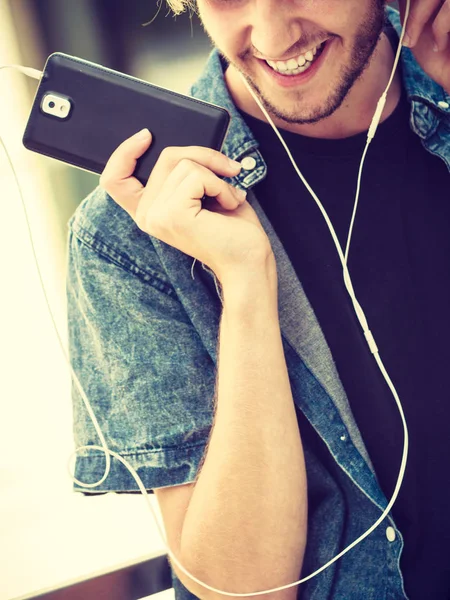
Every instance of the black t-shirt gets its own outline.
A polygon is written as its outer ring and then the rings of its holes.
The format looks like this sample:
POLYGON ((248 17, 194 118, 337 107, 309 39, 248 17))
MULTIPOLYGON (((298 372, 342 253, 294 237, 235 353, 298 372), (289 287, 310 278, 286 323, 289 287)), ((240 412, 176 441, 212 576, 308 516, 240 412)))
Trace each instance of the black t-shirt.
MULTIPOLYGON (((410 445, 407 467, 401 491, 392 512, 405 541, 401 564, 407 593, 412 600, 448 600, 450 595, 450 393, 445 377, 450 365, 450 174, 444 162, 424 149, 418 136, 411 131, 409 124, 410 109, 403 91, 400 102, 392 115, 380 125, 368 151, 363 171, 359 203, 350 249, 348 265, 355 291, 379 347, 380 355, 400 397, 409 429, 410 445)), ((259 201, 284 246, 321 325, 382 488, 387 498, 391 498, 398 475, 403 445, 403 429, 395 401, 370 352, 343 282, 342 268, 328 228, 315 202, 300 180, 269 124, 241 113, 258 141, 268 168, 266 178, 253 188, 259 201)), ((302 173, 325 207, 344 251, 355 198, 358 170, 367 138, 366 133, 339 140, 309 138, 283 130, 282 134, 302 173)), ((396 49, 399 39, 386 30, 396 49)))

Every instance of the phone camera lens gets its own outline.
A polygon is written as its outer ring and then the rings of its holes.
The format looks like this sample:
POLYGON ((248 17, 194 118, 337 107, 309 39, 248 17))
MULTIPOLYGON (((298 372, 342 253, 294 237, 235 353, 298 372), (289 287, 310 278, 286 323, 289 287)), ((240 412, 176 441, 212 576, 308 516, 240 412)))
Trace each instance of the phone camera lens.
POLYGON ((50 101, 48 105, 49 107, 49 108, 53 109, 55 107, 55 103, 54 101, 50 101))

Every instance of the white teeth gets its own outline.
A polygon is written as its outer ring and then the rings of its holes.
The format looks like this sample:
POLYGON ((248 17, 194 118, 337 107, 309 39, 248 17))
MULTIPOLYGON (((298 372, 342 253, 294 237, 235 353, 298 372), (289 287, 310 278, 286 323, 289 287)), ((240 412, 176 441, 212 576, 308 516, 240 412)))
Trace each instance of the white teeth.
POLYGON ((286 65, 281 63, 276 63, 273 61, 266 61, 272 69, 276 70, 274 71, 283 72, 287 70, 287 69, 286 65))
POLYGON ((311 63, 306 63, 305 66, 302 67, 298 67, 297 69, 287 72, 285 72, 285 75, 296 75, 304 72, 309 69, 309 68, 311 65, 311 63))
POLYGON ((272 69, 281 73, 285 73, 289 71, 288 75, 289 74, 297 74, 307 69, 313 61, 318 49, 322 46, 320 45, 309 50, 303 55, 298 56, 296 59, 293 58, 287 61, 266 61, 272 69))

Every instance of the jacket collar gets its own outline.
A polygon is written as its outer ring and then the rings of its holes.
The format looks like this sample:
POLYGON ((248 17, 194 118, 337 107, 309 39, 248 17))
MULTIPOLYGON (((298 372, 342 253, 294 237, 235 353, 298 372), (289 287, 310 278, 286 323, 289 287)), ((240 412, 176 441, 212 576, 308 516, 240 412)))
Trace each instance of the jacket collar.
MULTIPOLYGON (((411 126, 414 132, 423 139, 430 137, 436 130, 441 120, 446 120, 450 125, 450 95, 438 84, 431 79, 422 69, 409 48, 402 47, 401 56, 401 63, 404 87, 407 99, 411 106, 411 126)), ((402 29, 399 11, 387 6, 387 17, 392 25, 399 39, 402 29)))
POLYGON ((231 118, 228 132, 222 148, 223 153, 232 159, 238 161, 245 157, 252 157, 255 161, 255 167, 249 170, 242 169, 238 176, 232 179, 224 179, 230 183, 245 190, 252 187, 265 177, 267 169, 266 164, 261 154, 258 150, 259 144, 232 100, 224 79, 224 73, 228 64, 216 48, 211 53, 203 74, 192 87, 189 93, 193 96, 224 108, 229 112, 231 118))

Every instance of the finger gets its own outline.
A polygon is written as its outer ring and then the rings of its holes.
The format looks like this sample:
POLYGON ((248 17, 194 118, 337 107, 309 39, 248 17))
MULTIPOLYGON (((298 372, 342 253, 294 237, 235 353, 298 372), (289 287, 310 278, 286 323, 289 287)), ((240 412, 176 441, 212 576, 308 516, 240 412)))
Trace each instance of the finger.
POLYGON ((144 153, 150 145, 152 140, 152 136, 148 129, 144 129, 121 143, 111 155, 100 177, 100 186, 129 214, 134 218, 138 204, 143 192, 144 186, 132 175, 136 167, 137 161, 144 153))
MULTIPOLYGON (((170 173, 165 180, 159 196, 162 202, 164 198, 172 196, 175 189, 178 188, 191 173, 196 173, 200 178, 204 177, 206 179, 211 180, 210 174, 221 181, 216 174, 215 174, 209 169, 200 164, 189 159, 183 158, 170 173)), ((224 182, 225 186, 230 188, 232 193, 237 194, 236 188, 224 182)), ((152 195, 155 195, 155 191, 152 185, 147 186, 152 190, 152 195)), ((228 204, 227 195, 224 198, 225 208, 228 204)), ((235 202, 232 202, 232 206, 229 208, 235 208, 235 202)), ((203 200, 205 198, 199 198, 203 200)))
POLYGON ((188 171, 184 171, 185 175, 174 188, 172 185, 164 187, 156 202, 150 188, 144 190, 142 200, 139 204, 136 215, 136 222, 142 230, 161 239, 165 236, 166 232, 171 230, 182 232, 193 223, 187 219, 188 209, 199 208, 193 217, 202 211, 202 200, 205 195, 216 198, 220 205, 228 209, 236 209, 241 203, 238 199, 233 187, 221 179, 208 169, 196 163, 192 163, 188 171))
POLYGON ((163 150, 152 173, 153 179, 158 179, 161 175, 161 179, 165 179, 168 173, 174 170, 178 163, 185 159, 192 161, 207 168, 217 174, 226 177, 235 177, 240 171, 242 167, 240 163, 229 158, 222 153, 207 147, 195 146, 188 146, 186 147, 168 147, 163 150))
MULTIPOLYGON (((442 0, 411 0, 410 12, 408 17, 404 39, 404 45, 413 48, 416 44, 421 35, 424 28, 429 21, 435 18, 439 11, 441 6, 442 0)), ((402 5, 402 12, 405 16, 406 8, 406 2, 403 0, 402 5)))
POLYGON ((450 0, 446 0, 442 6, 438 14, 433 23, 432 27, 433 33, 435 39, 437 50, 435 51, 443 51, 447 48, 450 30, 450 0))
POLYGON ((186 159, 183 159, 174 170, 168 180, 163 192, 158 201, 165 202, 168 197, 177 198, 181 197, 201 201, 205 201, 204 197, 215 198, 222 207, 228 210, 233 210, 245 200, 245 194, 220 178, 210 170, 202 165, 186 159))
MULTIPOLYGON (((409 15, 407 20, 406 27, 403 38, 402 43, 403 46, 410 47, 411 43, 411 39, 408 32, 411 14, 411 6, 410 8, 409 15)), ((406 0, 399 0, 398 5, 402 27, 405 25, 406 7, 406 0)), ((392 0, 387 0, 390 2, 392 0)))

